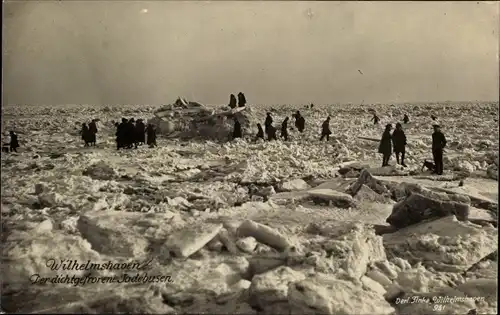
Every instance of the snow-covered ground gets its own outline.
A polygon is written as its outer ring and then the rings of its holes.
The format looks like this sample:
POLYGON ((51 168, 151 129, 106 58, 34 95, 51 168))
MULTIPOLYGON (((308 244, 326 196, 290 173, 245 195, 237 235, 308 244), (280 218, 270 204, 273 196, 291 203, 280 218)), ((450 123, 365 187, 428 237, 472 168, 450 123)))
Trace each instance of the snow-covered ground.
POLYGON ((136 150, 116 151, 113 122, 123 118, 151 118, 154 108, 145 106, 97 107, 79 105, 62 107, 4 106, 2 117, 2 133, 12 129, 19 133, 20 153, 2 154, 2 216, 3 272, 2 307, 5 312, 83 312, 265 314, 271 313, 380 314, 406 313, 425 314, 464 314, 474 309, 479 313, 492 313, 496 309, 498 181, 492 178, 498 175, 498 104, 446 104, 315 106, 313 110, 295 106, 255 106, 255 113, 264 120, 266 111, 272 112, 276 127, 298 109, 306 119, 306 133, 290 130, 291 141, 255 142, 243 140, 227 143, 191 141, 184 142, 159 137, 158 148, 141 147, 136 150), (380 138, 385 124, 400 122, 406 112, 412 121, 404 127, 408 140, 406 168, 395 166, 382 168, 376 142, 358 138, 380 138), (424 159, 431 159, 432 114, 436 115, 448 142, 445 157, 445 174, 440 178, 420 171, 424 159), (50 259, 93 263, 151 261, 146 269, 114 270, 51 270, 50 259), (408 210, 401 205, 417 190, 430 204, 407 205, 427 220, 428 208, 446 209, 428 222, 413 218, 411 224, 390 226, 385 219, 408 210), (93 118, 100 118, 97 148, 84 148, 78 133, 81 124, 93 118), (321 123, 330 114, 333 135, 329 142, 319 142, 321 123), (79 285, 38 281, 43 277, 82 277, 79 285), (138 273, 165 277, 139 283, 135 280, 115 281, 138 273), (370 123, 370 109, 376 110, 382 121, 377 127, 370 123), (460 218, 462 204, 467 208, 469 221, 460 218), (441 297, 463 297, 452 302, 437 299, 441 297), (360 175, 361 168, 366 168, 371 176, 360 175), (354 183, 364 184, 353 192, 354 183), (419 303, 410 303, 418 296, 419 303))

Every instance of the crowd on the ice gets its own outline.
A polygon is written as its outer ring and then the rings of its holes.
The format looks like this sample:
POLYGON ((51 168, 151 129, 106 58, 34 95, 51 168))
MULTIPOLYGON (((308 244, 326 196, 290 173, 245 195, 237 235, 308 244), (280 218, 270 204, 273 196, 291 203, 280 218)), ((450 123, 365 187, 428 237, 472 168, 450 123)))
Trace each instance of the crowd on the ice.
MULTIPOLYGON (((145 143, 152 148, 157 146, 156 141, 156 127, 150 123, 146 126, 142 119, 122 118, 121 123, 115 122, 116 132, 116 150, 137 148, 145 143)), ((405 150, 407 143, 407 139, 401 123, 396 123, 394 132, 391 124, 386 125, 379 144, 378 152, 382 154, 382 167, 389 165, 389 161, 394 151, 398 165, 405 167, 405 150)), ((435 174, 443 175, 443 152, 446 145, 446 139, 437 122, 433 126, 434 130, 432 137, 432 151, 434 163, 425 160, 424 166, 432 170, 435 174)), ((261 124, 257 124, 257 132, 255 140, 261 139, 270 141, 278 140, 277 131, 273 124, 272 114, 267 112, 263 128, 261 124)), ((93 119, 90 123, 83 123, 80 133, 85 147, 95 146, 97 141, 97 120, 93 119)), ((245 107, 247 102, 244 94, 240 92, 237 97, 233 94, 230 95, 229 107, 233 109, 237 107, 245 107)), ((10 130, 10 142, 2 147, 3 152, 16 152, 19 145, 16 133, 10 130)), ((329 141, 331 133, 330 126, 330 117, 329 115, 321 125, 320 141, 324 140, 329 141)), ((295 128, 301 133, 305 131, 306 120, 299 111, 293 114, 295 128)), ((235 115, 232 139, 241 138, 243 134, 241 124, 235 115)), ((285 141, 289 139, 288 127, 289 117, 286 117, 281 124, 280 137, 285 141)), ((375 112, 371 119, 375 125, 379 124, 380 119, 375 112)), ((410 120, 406 113, 402 120, 404 124, 408 124, 410 120)), ((436 121, 436 117, 432 115, 432 120, 436 121)), ((314 104, 307 107, 312 109, 314 104)))

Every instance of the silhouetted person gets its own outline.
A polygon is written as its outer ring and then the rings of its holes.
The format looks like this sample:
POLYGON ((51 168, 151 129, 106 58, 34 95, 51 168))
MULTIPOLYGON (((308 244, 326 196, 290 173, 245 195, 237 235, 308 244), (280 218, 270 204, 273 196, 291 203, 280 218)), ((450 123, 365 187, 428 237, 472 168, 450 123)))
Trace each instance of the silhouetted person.
POLYGON ((330 118, 330 116, 328 116, 326 120, 323 122, 322 127, 321 135, 320 140, 321 142, 326 136, 326 140, 329 141, 329 138, 332 133, 329 126, 330 118))
POLYGON ((245 107, 247 102, 245 96, 241 91, 239 94, 238 92, 238 107, 245 107))
POLYGON ((127 148, 133 148, 135 144, 135 148, 137 148, 136 138, 135 127, 135 120, 134 118, 130 118, 126 126, 126 144, 127 148))
POLYGON ((432 150, 435 167, 435 173, 439 175, 443 175, 443 155, 444 147, 445 149, 447 143, 446 139, 444 135, 441 131, 439 125, 434 125, 434 132, 432 135, 432 150))
POLYGON ((268 141, 275 140, 277 140, 276 132, 276 128, 272 125, 270 125, 267 130, 268 141))
POLYGON ((138 119, 135 126, 135 134, 136 142, 140 145, 145 144, 145 131, 146 127, 142 119, 138 119))
POLYGON ((241 125, 237 118, 235 118, 234 121, 234 125, 232 137, 234 139, 243 137, 242 136, 242 130, 241 125))
POLYGON ((89 146, 90 140, 90 132, 88 127, 86 123, 82 123, 82 128, 80 132, 81 133, 81 137, 84 142, 84 146, 86 147, 89 146))
POLYGON ((236 108, 237 104, 237 102, 236 98, 234 94, 231 94, 230 96, 229 107, 232 109, 236 108))
POLYGON ((273 120, 271 116, 271 113, 268 112, 266 116, 265 122, 264 124, 264 128, 266 135, 269 135, 269 128, 272 127, 273 123, 273 120))
POLYGON ((96 135, 98 132, 97 128, 96 121, 97 120, 93 119, 92 120, 89 124, 89 141, 90 145, 96 145, 96 135))
POLYGON ((118 124, 116 131, 116 136, 117 150, 119 150, 121 148, 125 148, 126 146, 126 130, 128 122, 127 119, 123 118, 120 124, 118 124))
POLYGON ((407 166, 404 162, 405 154, 405 149, 407 142, 406 136, 403 129, 401 124, 397 123, 394 131, 392 134, 392 141, 394 150, 396 157, 397 162, 399 165, 400 161, 399 157, 401 153, 401 165, 405 167, 407 166))
POLYGON ((409 123, 409 118, 407 114, 405 114, 403 120, 403 121, 405 124, 409 123))
POLYGON ((17 148, 20 147, 17 134, 13 131, 10 131, 9 133, 10 137, 10 141, 9 146, 10 152, 16 152, 17 154, 17 148))
POLYGON ((380 119, 376 114, 373 114, 373 116, 371 120, 373 120, 375 125, 379 123, 380 119))
POLYGON ((147 129, 146 127, 147 139, 147 144, 148 144, 150 148, 156 147, 157 146, 156 141, 156 129, 152 124, 148 124, 147 129))
POLYGON ((294 116, 295 120, 295 126, 298 130, 298 131, 302 133, 304 131, 305 127, 305 120, 303 116, 301 114, 298 110, 294 116))
POLYGON ((391 124, 387 124, 383 133, 379 146, 378 152, 382 154, 383 156, 383 160, 382 167, 387 166, 389 166, 389 162, 391 154, 392 154, 392 149, 391 132, 392 126, 391 124))
POLYGON ((289 117, 286 117, 282 123, 281 128, 281 137, 284 138, 285 141, 288 140, 288 125, 289 117))
POLYGON ((310 109, 313 109, 314 105, 314 104, 311 103, 310 105, 310 109))
POLYGON ((264 131, 260 123, 257 124, 258 132, 256 136, 256 140, 260 139, 264 139, 264 131))

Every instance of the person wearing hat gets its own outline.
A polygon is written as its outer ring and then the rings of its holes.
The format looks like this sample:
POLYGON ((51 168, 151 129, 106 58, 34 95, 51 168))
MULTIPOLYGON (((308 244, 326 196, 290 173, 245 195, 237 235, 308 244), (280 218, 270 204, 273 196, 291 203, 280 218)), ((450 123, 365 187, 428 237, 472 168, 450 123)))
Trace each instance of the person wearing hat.
POLYGON ((321 134, 320 141, 322 141, 326 136, 326 141, 329 141, 329 138, 332 133, 330 129, 329 122, 330 124, 330 116, 328 116, 324 122, 323 121, 321 134))
POLYGON ((383 160, 382 167, 389 166, 389 160, 392 153, 392 137, 391 132, 392 126, 391 124, 387 124, 386 126, 379 145, 378 152, 382 154, 383 156, 383 160))
POLYGON ((432 151, 435 168, 434 173, 441 175, 443 174, 443 153, 447 143, 446 139, 444 135, 441 131, 440 125, 433 125, 434 131, 432 135, 432 151))
POLYGON ((399 157, 401 153, 401 165, 406 168, 406 164, 404 163, 405 153, 405 147, 407 143, 407 141, 406 136, 402 127, 401 123, 397 123, 394 131, 392 134, 392 141, 394 150, 396 157, 397 162, 399 165, 400 161, 399 157))
POLYGON ((270 112, 269 111, 266 115, 266 120, 265 118, 264 126, 265 134, 269 136, 269 131, 270 131, 273 124, 273 120, 270 112))

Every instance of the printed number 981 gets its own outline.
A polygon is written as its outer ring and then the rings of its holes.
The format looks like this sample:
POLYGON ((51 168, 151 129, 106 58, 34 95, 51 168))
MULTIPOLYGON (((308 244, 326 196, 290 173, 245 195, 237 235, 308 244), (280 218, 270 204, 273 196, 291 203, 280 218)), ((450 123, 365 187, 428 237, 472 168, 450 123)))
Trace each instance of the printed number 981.
POLYGON ((440 304, 436 304, 434 305, 433 306, 433 311, 443 311, 445 307, 445 305, 440 304))

